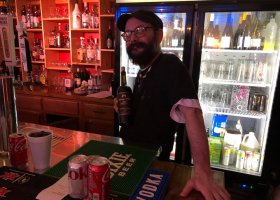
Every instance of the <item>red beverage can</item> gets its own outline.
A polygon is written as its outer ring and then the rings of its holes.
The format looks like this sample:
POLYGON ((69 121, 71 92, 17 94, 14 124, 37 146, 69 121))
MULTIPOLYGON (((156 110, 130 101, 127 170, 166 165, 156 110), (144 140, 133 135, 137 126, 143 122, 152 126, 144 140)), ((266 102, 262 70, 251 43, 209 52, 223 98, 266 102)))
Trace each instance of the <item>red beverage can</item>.
POLYGON ((104 157, 98 156, 92 156, 88 162, 89 162, 88 171, 88 199, 91 200, 107 200, 109 196, 110 172, 110 165, 108 159, 104 157))
POLYGON ((21 168, 26 166, 28 161, 27 152, 27 142, 26 138, 23 134, 17 133, 13 134, 10 134, 9 137, 9 156, 11 165, 15 167, 21 168))
POLYGON ((87 172, 88 166, 87 157, 86 155, 78 154, 80 155, 75 155, 70 158, 68 162, 68 178, 69 194, 72 198, 83 199, 87 194, 87 172))

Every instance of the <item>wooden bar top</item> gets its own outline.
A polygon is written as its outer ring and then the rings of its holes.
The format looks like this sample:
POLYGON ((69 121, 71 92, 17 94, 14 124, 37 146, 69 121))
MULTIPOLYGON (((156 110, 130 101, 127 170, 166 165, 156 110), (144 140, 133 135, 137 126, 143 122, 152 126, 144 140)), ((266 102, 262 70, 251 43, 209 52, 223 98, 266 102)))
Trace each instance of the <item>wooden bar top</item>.
MULTIPOLYGON (((102 135, 70 130, 35 124, 29 123, 20 123, 19 132, 24 134, 31 130, 42 128, 52 130, 54 134, 52 145, 51 166, 53 166, 65 158, 91 140, 102 141, 110 143, 118 144, 123 145, 122 139, 118 137, 106 136, 102 135)), ((170 162, 155 160, 152 164, 151 169, 156 169, 164 171, 169 172, 170 176, 169 182, 167 188, 164 200, 203 200, 202 194, 194 190, 188 198, 183 198, 179 196, 179 195, 187 181, 191 176, 193 172, 194 168, 190 166, 170 162)), ((214 180, 220 185, 224 185, 224 173, 216 170, 212 170, 214 180)), ((30 151, 28 148, 28 162, 29 164, 27 170, 33 172, 34 172, 30 151)), ((10 166, 9 160, 0 157, 0 166, 10 166)), ((42 173, 41 171, 36 173, 42 173)))

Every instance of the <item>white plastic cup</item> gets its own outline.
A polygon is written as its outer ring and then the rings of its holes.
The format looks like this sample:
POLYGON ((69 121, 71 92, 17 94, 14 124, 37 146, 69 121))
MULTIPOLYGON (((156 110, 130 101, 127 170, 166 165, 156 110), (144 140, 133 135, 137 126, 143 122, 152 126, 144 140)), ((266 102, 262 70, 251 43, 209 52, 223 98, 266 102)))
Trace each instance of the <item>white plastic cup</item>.
POLYGON ((31 154, 34 167, 35 170, 42 170, 46 169, 50 167, 51 153, 51 146, 53 133, 51 130, 43 129, 37 129, 39 130, 34 130, 30 132, 27 134, 27 138, 30 150, 31 150, 31 154))

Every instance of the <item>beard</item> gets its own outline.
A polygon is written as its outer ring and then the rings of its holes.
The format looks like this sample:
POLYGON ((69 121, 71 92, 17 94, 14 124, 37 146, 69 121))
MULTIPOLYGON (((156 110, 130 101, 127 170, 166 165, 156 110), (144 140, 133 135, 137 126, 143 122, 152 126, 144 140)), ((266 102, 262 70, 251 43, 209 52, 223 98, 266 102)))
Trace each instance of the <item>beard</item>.
POLYGON ((149 63, 154 57, 157 51, 156 44, 157 43, 153 40, 148 43, 148 44, 141 42, 137 42, 130 44, 127 48, 127 53, 129 58, 132 62, 133 64, 138 65, 140 66, 149 64, 149 63), (135 47, 138 48, 143 48, 143 51, 139 53, 134 53, 133 50, 135 47))

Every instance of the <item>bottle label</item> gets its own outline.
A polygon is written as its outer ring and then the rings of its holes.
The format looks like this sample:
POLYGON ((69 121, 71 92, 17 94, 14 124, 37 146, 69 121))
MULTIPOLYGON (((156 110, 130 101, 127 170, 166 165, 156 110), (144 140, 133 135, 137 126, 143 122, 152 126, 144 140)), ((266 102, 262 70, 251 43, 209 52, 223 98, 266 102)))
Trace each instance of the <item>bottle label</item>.
POLYGON ((132 101, 131 97, 128 92, 119 92, 118 95, 118 112, 120 116, 127 116, 131 115, 131 105, 132 101))
POLYGON ((109 37, 107 40, 107 48, 109 48, 109 49, 113 47, 113 44, 111 39, 109 37))
POLYGON ((243 36, 239 36, 238 39, 237 48, 240 49, 242 48, 243 38, 243 36))
POLYGON ((244 48, 249 48, 251 43, 251 37, 249 36, 245 36, 244 39, 244 48))
POLYGON ((215 38, 213 37, 207 37, 206 40, 206 47, 212 47, 213 48, 215 44, 215 38))
POLYGON ((230 48, 230 44, 231 38, 230 36, 223 36, 221 39, 221 48, 230 48))
POLYGON ((251 47, 253 47, 259 49, 261 45, 261 39, 259 38, 254 38, 256 39, 251 39, 251 47))

